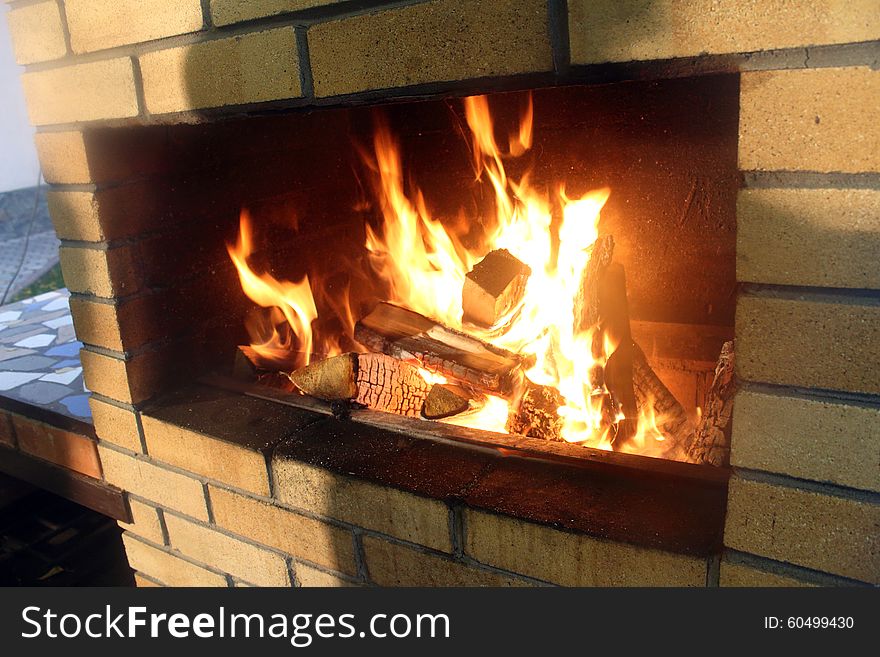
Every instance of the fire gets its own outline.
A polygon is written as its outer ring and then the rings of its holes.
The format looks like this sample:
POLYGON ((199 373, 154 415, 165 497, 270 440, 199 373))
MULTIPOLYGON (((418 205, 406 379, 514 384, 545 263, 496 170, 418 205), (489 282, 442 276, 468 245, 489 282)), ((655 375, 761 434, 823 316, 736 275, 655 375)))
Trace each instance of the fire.
MULTIPOLYGON (((494 216, 471 218, 467 225, 481 229, 479 236, 458 234, 429 212, 423 191, 406 175, 399 147, 386 123, 379 121, 375 129, 372 152, 363 154, 381 217, 377 226, 365 226, 366 265, 387 291, 386 299, 512 351, 534 357, 534 364, 525 374, 532 383, 555 387, 565 401, 557 410, 563 422, 563 440, 609 450, 615 438, 601 377, 595 377, 618 346, 606 335, 597 335, 598 326, 579 331, 574 313, 583 274, 599 232, 600 212, 611 194, 607 187, 572 198, 561 184, 549 191, 532 184, 529 170, 515 181, 506 171, 505 162, 526 155, 532 146, 533 110, 530 97, 517 128, 508 135, 506 150, 499 146, 487 97, 475 96, 463 100, 476 183, 488 187, 494 201, 494 216), (520 306, 489 330, 462 324, 461 291, 466 274, 490 250, 504 248, 532 269, 520 306)), ((228 251, 239 272, 243 290, 257 305, 271 309, 259 330, 252 329, 253 349, 273 355, 294 347, 307 355, 315 348, 311 324, 318 316, 308 277, 292 283, 254 272, 247 262, 253 250, 250 218, 243 212, 238 243, 228 251), (287 331, 264 325, 283 318, 287 331)), ((481 410, 444 420, 448 423, 504 432, 511 401, 492 396, 481 410)), ((637 419, 635 433, 625 450, 658 455, 664 452, 663 435, 650 408, 637 419)), ((344 326, 348 331, 353 323, 350 304, 337 302, 336 313, 346 315, 344 326)), ((321 338, 324 352, 333 352, 339 345, 321 338)), ((435 373, 424 372, 426 382, 440 382, 435 373)))
POLYGON ((377 125, 374 141, 375 160, 368 160, 367 164, 375 174, 373 181, 383 218, 381 229, 376 231, 368 225, 366 229, 366 244, 371 269, 389 287, 391 300, 452 326, 461 324, 461 305, 460 292, 465 276, 480 256, 466 250, 456 238, 448 232, 441 222, 431 217, 426 207, 423 195, 418 189, 408 196, 404 190, 403 170, 399 150, 387 126, 382 121, 377 125))
POLYGON ((308 277, 304 277, 298 282, 280 281, 268 273, 258 274, 251 269, 248 260, 253 252, 253 234, 249 212, 242 210, 238 239, 236 245, 227 247, 230 257, 237 268, 242 289, 249 298, 260 306, 270 311, 247 324, 253 341, 251 345, 260 355, 275 361, 285 361, 294 348, 303 355, 297 365, 308 364, 313 348, 313 336, 311 324, 318 316, 308 277), (286 321, 286 326, 279 323, 279 312, 286 321), (271 335, 266 335, 267 328, 271 335))

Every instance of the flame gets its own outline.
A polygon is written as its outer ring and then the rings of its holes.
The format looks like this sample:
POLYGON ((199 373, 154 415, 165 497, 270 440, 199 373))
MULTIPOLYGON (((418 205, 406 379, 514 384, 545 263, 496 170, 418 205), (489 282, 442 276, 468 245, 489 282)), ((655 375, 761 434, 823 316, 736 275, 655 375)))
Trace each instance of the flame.
POLYGON ((467 251, 455 237, 448 232, 441 222, 430 216, 421 191, 417 188, 409 195, 404 191, 403 170, 398 147, 385 123, 380 121, 376 128, 374 140, 375 161, 366 161, 375 174, 374 187, 382 213, 383 222, 377 231, 367 224, 365 245, 369 253, 369 264, 375 274, 384 281, 390 291, 390 301, 400 303, 415 311, 454 326, 461 323, 461 308, 460 292, 465 276, 477 260, 477 256, 467 251))
MULTIPOLYGON (((623 449, 654 455, 663 454, 662 418, 657 418, 650 403, 633 419, 611 410, 600 372, 619 345, 595 326, 578 332, 574 314, 581 281, 599 231, 600 214, 611 192, 607 188, 590 191, 579 197, 569 196, 561 184, 552 190, 538 188, 531 181, 529 169, 515 181, 506 173, 505 160, 525 156, 532 147, 533 108, 530 96, 517 128, 508 135, 506 153, 499 147, 488 99, 483 95, 463 99, 476 185, 488 186, 494 202, 494 213, 465 223, 481 231, 474 245, 430 213, 422 190, 411 180, 405 180, 401 151, 385 121, 377 120, 371 153, 362 153, 381 215, 378 225, 365 227, 366 266, 387 292, 386 299, 533 359, 535 364, 525 374, 532 383, 556 387, 565 402, 557 409, 563 422, 562 439, 602 449, 613 449, 617 420, 635 419, 637 429, 623 449), (466 274, 487 252, 503 247, 532 269, 521 304, 489 330, 462 324, 461 291, 466 274)), ((228 251, 238 270, 243 290, 258 305, 270 309, 261 326, 250 327, 254 350, 273 357, 293 347, 307 354, 313 350, 312 322, 318 315, 307 276, 296 282, 279 281, 267 273, 256 274, 247 263, 253 249, 250 219, 243 211, 238 243, 228 251)), ((505 433, 511 401, 491 396, 480 410, 443 420, 448 423, 505 433)), ((333 313, 342 319, 343 333, 350 337, 354 321, 347 293, 327 300, 333 313)), ((320 343, 326 353, 338 353, 338 340, 322 336, 320 343)), ((430 383, 444 382, 446 378, 424 370, 423 377, 430 383)))
POLYGON ((647 456, 662 457, 669 457, 670 446, 666 441, 666 437, 661 428, 665 418, 661 415, 656 415, 653 397, 649 396, 640 412, 636 431, 625 444, 621 446, 621 451, 629 453, 635 453, 647 456))
POLYGON ((248 260, 254 251, 251 219, 247 210, 241 210, 238 240, 234 246, 227 245, 228 252, 238 272, 242 289, 249 298, 261 307, 269 309, 269 313, 256 323, 247 324, 253 341, 251 346, 264 357, 276 360, 286 360, 276 357, 283 353, 289 355, 293 347, 303 355, 302 364, 308 364, 312 352, 313 338, 311 324, 318 315, 307 276, 296 282, 280 281, 268 273, 258 274, 251 269, 248 260), (286 321, 289 332, 280 332, 277 328, 278 312, 286 321), (267 338, 260 330, 271 326, 271 335, 267 338), (296 344, 292 344, 295 336, 296 344))
POLYGON ((440 420, 445 423, 465 427, 475 428, 504 434, 508 433, 506 426, 510 411, 510 402, 500 397, 489 395, 484 405, 477 409, 440 420))

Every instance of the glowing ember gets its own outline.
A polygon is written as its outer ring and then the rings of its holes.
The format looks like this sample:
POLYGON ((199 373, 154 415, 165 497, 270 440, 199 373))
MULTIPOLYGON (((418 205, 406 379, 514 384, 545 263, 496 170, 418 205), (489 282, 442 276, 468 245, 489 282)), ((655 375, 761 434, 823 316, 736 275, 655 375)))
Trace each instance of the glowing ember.
MULTIPOLYGON (((494 198, 494 216, 471 218, 465 225, 482 228, 475 247, 473 233, 466 240, 431 215, 421 190, 409 180, 406 185, 400 151, 388 127, 381 121, 375 129, 372 152, 364 157, 382 220, 376 228, 366 225, 365 245, 369 271, 385 286, 387 300, 516 353, 532 356, 535 364, 525 374, 532 383, 557 389, 565 403, 558 408, 564 441, 611 450, 615 426, 609 423, 602 384, 591 384, 590 373, 601 369, 617 347, 607 335, 595 336, 598 326, 576 331, 575 302, 598 230, 600 213, 610 194, 609 188, 592 191, 579 198, 568 197, 562 183, 550 192, 532 186, 528 172, 515 181, 506 173, 504 161, 524 155, 532 146, 532 105, 530 99, 516 131, 509 135, 507 150, 499 149, 487 98, 478 96, 464 99, 476 182, 489 188, 494 198), (465 276, 488 251, 504 248, 532 269, 520 305, 489 329, 462 324, 461 291, 465 276)), ((246 294, 261 307, 271 309, 249 324, 254 348, 261 355, 289 368, 291 352, 339 354, 339 336, 313 336, 311 324, 318 316, 308 277, 296 282, 279 281, 267 273, 255 273, 247 261, 253 250, 250 219, 243 211, 238 243, 228 248, 246 294)), ((490 396, 482 409, 443 420, 448 423, 506 433, 506 425, 513 400, 490 396)), ((623 449, 657 456, 667 451, 653 408, 649 403, 637 419, 635 433, 623 449)), ((341 317, 346 337, 351 339, 352 313, 347 297, 335 299, 333 311, 341 317)), ((445 382, 443 377, 425 370, 423 378, 430 383, 445 382)))

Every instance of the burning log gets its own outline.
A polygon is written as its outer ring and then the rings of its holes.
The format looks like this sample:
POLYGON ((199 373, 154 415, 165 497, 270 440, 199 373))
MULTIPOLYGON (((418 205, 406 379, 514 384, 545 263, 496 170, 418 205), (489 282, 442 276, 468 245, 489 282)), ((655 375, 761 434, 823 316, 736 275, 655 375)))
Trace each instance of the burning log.
POLYGON ((689 444, 685 446, 686 455, 690 461, 698 463, 708 463, 718 466, 725 466, 729 464, 731 429, 731 422, 735 389, 734 368, 735 362, 734 343, 730 340, 723 345, 712 383, 707 396, 705 409, 689 444))
POLYGON ((548 440, 562 440, 561 433, 563 426, 563 420, 559 415, 558 410, 565 402, 561 394, 556 388, 535 384, 528 380, 526 389, 515 412, 511 413, 507 425, 507 431, 520 435, 548 440))
POLYGON ((235 378, 247 381, 253 380, 257 375, 259 369, 257 356, 254 350, 250 346, 239 345, 236 349, 233 359, 232 373, 235 378))
POLYGON ((289 378, 302 392, 327 401, 351 400, 373 409, 410 417, 418 416, 427 398, 430 387, 416 367, 383 354, 359 354, 349 353, 316 362, 294 371, 289 378))
POLYGON ((650 405, 656 419, 657 427, 671 442, 670 449, 686 445, 693 431, 693 427, 683 407, 654 372, 648 363, 643 351, 637 344, 632 343, 633 365, 632 375, 635 395, 640 409, 644 409, 650 405))
POLYGON ((380 303, 373 311, 356 324, 354 334, 355 339, 373 352, 383 353, 460 381, 478 390, 502 395, 511 393, 522 376, 523 357, 447 327, 412 311, 387 303, 380 303))
POLYGON ((578 334, 584 332, 599 322, 600 313, 599 302, 599 286, 606 268, 610 265, 613 256, 614 242, 612 235, 606 235, 598 238, 593 244, 590 258, 585 269, 574 305, 573 313, 574 319, 574 333, 578 334))
POLYGON ((457 415, 482 405, 486 398, 479 393, 473 392, 462 386, 451 384, 435 384, 430 390, 423 406, 421 414, 423 418, 435 420, 457 415))
POLYGON ((614 352, 608 356, 604 370, 604 382, 611 396, 615 411, 621 412, 626 419, 619 421, 613 446, 618 450, 633 435, 637 427, 638 407, 633 385, 633 345, 628 306, 625 269, 621 264, 609 264, 601 275, 597 291, 600 334, 596 338, 603 339, 607 335, 617 346, 614 352))
POLYGON ((466 276, 462 291, 462 300, 463 320, 485 327, 491 327, 517 307, 522 298, 531 269, 511 254, 505 249, 497 249, 486 255, 466 276))
POLYGON ((358 354, 348 353, 312 363, 291 373, 289 378, 302 392, 327 401, 356 399, 358 391, 357 386, 358 354))

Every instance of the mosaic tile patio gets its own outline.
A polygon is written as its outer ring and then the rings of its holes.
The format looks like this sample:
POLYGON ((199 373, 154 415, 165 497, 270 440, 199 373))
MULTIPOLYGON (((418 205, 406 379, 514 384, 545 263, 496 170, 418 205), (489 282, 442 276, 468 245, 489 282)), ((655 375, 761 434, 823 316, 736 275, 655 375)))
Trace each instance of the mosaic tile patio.
POLYGON ((69 307, 69 293, 65 288, 0 307, 0 396, 35 406, 81 421, 90 421, 91 415, 88 403, 89 394, 83 381, 79 352, 82 344, 76 339, 69 307))

